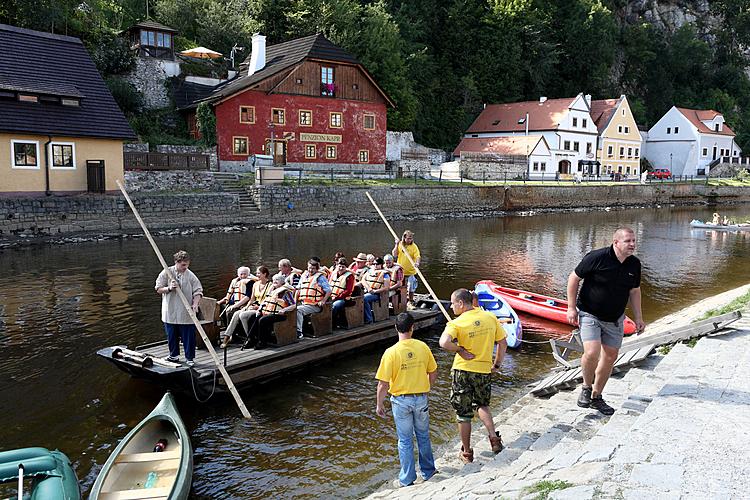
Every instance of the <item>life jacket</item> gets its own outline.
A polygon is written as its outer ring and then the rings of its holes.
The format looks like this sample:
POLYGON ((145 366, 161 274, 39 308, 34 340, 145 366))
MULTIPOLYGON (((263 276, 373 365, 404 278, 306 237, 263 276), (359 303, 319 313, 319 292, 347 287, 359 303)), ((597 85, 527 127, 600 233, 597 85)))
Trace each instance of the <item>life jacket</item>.
POLYGON ((320 268, 320 272, 325 276, 327 280, 330 280, 331 275, 333 271, 329 268, 327 266, 323 266, 320 268))
POLYGON ((284 285, 268 292, 262 302, 259 308, 260 313, 264 316, 275 314, 292 304, 283 299, 289 293, 293 290, 288 285, 284 285))
POLYGON ((401 273, 401 280, 403 283, 403 267, 398 264, 394 262, 393 266, 389 268, 383 268, 390 272, 391 276, 391 284, 393 287, 393 283, 398 280, 396 279, 400 271, 401 273))
POLYGON ((350 276, 354 276, 352 272, 347 270, 341 274, 334 277, 331 282, 332 292, 331 296, 332 300, 337 300, 347 289, 347 281, 350 276))
POLYGON ((228 288, 227 292, 230 296, 229 301, 229 305, 239 302, 245 294, 242 289, 246 290, 246 286, 251 280, 247 278, 240 279, 239 277, 235 277, 231 282, 228 288))
POLYGON ((300 281, 299 286, 299 300, 304 304, 315 304, 321 301, 325 295, 325 292, 318 282, 318 278, 323 274, 318 272, 311 276, 309 274, 304 276, 300 281))
POLYGON ((379 270, 372 268, 364 275, 363 279, 367 286, 370 291, 375 291, 380 289, 384 286, 385 278, 385 274, 389 273, 389 269, 383 269, 379 270))
POLYGON ((366 266, 360 269, 356 269, 356 263, 355 263, 349 267, 349 270, 354 273, 356 281, 360 281, 362 277, 369 269, 370 268, 366 266))
POLYGON ((292 287, 292 288, 296 288, 298 286, 301 274, 293 271, 288 275, 286 276, 285 280, 286 284, 292 287))

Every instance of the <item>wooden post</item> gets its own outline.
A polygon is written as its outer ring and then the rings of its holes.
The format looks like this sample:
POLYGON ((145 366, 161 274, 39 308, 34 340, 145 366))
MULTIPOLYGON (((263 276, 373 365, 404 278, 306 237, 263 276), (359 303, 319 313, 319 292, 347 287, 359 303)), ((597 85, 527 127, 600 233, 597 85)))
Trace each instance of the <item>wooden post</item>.
POLYGON ((422 280, 441 311, 444 315, 447 321, 451 321, 451 317, 447 312, 439 299, 409 254, 403 246, 399 238, 370 194, 366 191, 366 195, 395 239, 399 241, 399 250, 404 253, 409 261, 415 269, 417 273, 422 280))
MULTIPOLYGON (((211 343, 196 316, 192 306, 179 286, 176 289, 179 297, 201 336, 214 362, 219 370, 244 417, 248 419, 251 417, 245 405, 225 368, 221 363, 211 343)), ((167 274, 170 280, 176 281, 170 270, 159 249, 125 189, 118 179, 115 182, 123 194, 153 249, 163 268, 167 274)))

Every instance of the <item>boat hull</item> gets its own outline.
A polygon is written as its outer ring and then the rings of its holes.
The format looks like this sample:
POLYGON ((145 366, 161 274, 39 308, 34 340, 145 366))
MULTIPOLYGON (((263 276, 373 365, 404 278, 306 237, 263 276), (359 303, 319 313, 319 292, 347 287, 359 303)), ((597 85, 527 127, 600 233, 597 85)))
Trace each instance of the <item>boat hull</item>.
POLYGON ((689 226, 693 229, 704 229, 722 231, 750 231, 750 224, 730 224, 726 225, 716 224, 709 223, 696 220, 692 220, 689 226))
MULTIPOLYGON (((566 300, 561 299, 534 293, 500 286, 489 280, 478 282, 491 289, 497 294, 504 298, 510 305, 515 310, 554 321, 559 323, 570 324, 567 319, 567 308, 568 304, 566 300)), ((624 334, 629 335, 634 334, 637 328, 634 322, 626 316, 624 323, 624 334)))
MULTIPOLYGON (((145 435, 152 436, 154 426, 160 426, 166 430, 166 434, 173 432, 177 439, 178 450, 174 458, 179 460, 169 485, 167 495, 168 500, 186 500, 189 495, 192 483, 193 461, 193 453, 188 432, 178 412, 172 396, 168 391, 153 411, 129 432, 117 446, 103 466, 93 486, 89 498, 95 500, 105 493, 113 490, 112 481, 108 481, 108 477, 113 471, 115 466, 123 462, 132 463, 138 462, 123 459, 127 452, 128 456, 141 455, 154 455, 158 458, 152 463, 160 462, 161 453, 148 453, 144 450, 137 449, 133 451, 133 443, 137 443, 145 435)), ((139 460, 147 465, 139 465, 144 484, 140 486, 144 492, 148 491, 147 477, 155 472, 148 472, 148 460, 139 460)), ((176 447, 174 442, 167 442, 167 449, 176 447)), ((127 469, 119 473, 121 477, 128 473, 127 469)), ((135 491, 132 487, 127 491, 135 491)), ((153 468, 158 471, 158 466, 153 468)), ((168 453, 164 453, 165 459, 168 453)), ((150 447, 154 444, 149 442, 150 447)))
POLYGON ((0 452, 0 483, 17 482, 19 464, 24 464, 24 478, 33 477, 30 493, 31 500, 77 500, 81 498, 81 494, 78 479, 67 456, 59 450, 50 451, 46 448, 32 447, 0 452))
POLYGON ((475 285, 474 291, 477 297, 479 307, 494 314, 499 319, 510 319, 511 323, 501 323, 506 335, 506 340, 509 348, 519 348, 522 342, 522 324, 516 312, 504 297, 494 292, 491 288, 481 281, 475 285))

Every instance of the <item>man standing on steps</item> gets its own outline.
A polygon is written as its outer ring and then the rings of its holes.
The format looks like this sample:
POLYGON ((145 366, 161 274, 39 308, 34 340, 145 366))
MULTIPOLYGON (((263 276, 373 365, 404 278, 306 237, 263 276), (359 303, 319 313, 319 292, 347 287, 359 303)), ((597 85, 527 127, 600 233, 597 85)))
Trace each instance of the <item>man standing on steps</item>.
POLYGON ((583 387, 577 403, 580 407, 596 409, 605 415, 612 415, 615 410, 602 399, 602 392, 609 378, 623 340, 625 308, 630 301, 638 333, 642 332, 646 326, 642 318, 640 281, 641 277, 641 262, 633 255, 636 249, 636 239, 633 229, 621 226, 614 232, 612 246, 590 251, 582 260, 568 278, 567 289, 568 308, 567 317, 569 323, 579 326, 584 352, 581 361, 583 377, 583 387), (583 284, 578 293, 581 280, 583 284))
POLYGON ((376 412, 378 416, 385 418, 385 409, 383 404, 387 393, 391 393, 391 405, 398 438, 398 449, 401 468, 397 481, 399 486, 409 486, 416 480, 416 474, 413 447, 413 437, 416 436, 421 474, 426 481, 436 473, 429 434, 429 410, 427 394, 437 378, 437 365, 429 348, 425 343, 412 338, 415 319, 410 313, 401 313, 396 318, 396 329, 398 333, 398 342, 386 350, 382 357, 376 376, 378 380, 376 406, 376 412))
POLYGON ((473 450, 470 445, 471 425, 476 407, 480 419, 486 428, 493 452, 498 453, 504 448, 500 435, 495 429, 492 415, 489 408, 491 392, 491 372, 498 372, 507 348, 506 335, 497 318, 491 313, 473 306, 472 293, 462 287, 451 294, 451 307, 458 318, 448 322, 439 342, 440 346, 445 350, 456 354, 451 371, 452 381, 450 397, 451 403, 457 414, 458 426, 462 445, 459 457, 465 464, 473 461, 473 450), (493 363, 492 356, 494 344, 498 344, 493 363))

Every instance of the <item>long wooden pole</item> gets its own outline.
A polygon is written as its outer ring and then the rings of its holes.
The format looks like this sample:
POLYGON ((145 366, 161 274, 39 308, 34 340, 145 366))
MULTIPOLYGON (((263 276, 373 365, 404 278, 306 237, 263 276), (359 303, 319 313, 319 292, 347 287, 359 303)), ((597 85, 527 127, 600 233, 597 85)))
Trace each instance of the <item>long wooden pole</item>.
MULTIPOLYGON (((187 299, 184 293, 178 285, 176 289, 183 304, 201 336, 205 345, 226 383, 242 414, 246 419, 250 419, 251 416, 225 368, 221 363, 209 339, 197 318, 191 304, 187 299)), ((158 247, 154 241, 149 231, 125 189, 119 180, 115 180, 117 185, 123 194, 131 209, 162 266, 167 275, 170 280, 176 280, 158 247)))
POLYGON ((395 239, 398 241, 400 252, 403 252, 418 274, 441 311, 444 315, 447 321, 451 321, 451 318, 434 291, 410 255, 403 246, 401 240, 395 232, 382 212, 374 200, 368 192, 364 192, 395 239))

